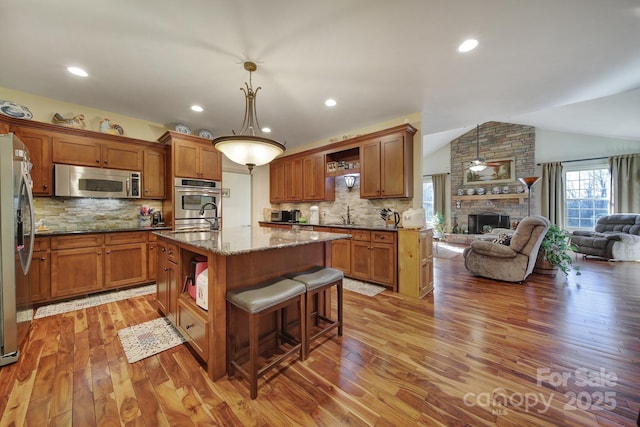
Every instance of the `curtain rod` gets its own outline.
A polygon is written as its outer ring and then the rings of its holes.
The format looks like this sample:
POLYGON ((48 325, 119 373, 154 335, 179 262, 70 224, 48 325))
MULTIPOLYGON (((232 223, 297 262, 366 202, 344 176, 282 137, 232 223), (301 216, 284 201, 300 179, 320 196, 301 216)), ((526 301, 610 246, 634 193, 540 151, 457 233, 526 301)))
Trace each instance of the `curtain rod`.
MULTIPOLYGON (((568 163, 586 161, 597 160, 608 159, 608 157, 597 157, 593 158, 581 159, 570 160, 560 161, 560 163, 568 163)), ((535 165, 539 166, 543 164, 544 163, 538 163, 535 165)))

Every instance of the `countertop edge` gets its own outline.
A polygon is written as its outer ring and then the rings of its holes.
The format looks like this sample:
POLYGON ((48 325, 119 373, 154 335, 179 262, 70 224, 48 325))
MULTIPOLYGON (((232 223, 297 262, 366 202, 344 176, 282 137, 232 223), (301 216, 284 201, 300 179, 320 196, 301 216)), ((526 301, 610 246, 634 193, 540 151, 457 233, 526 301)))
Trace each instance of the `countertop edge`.
POLYGON ((85 230, 67 230, 35 231, 35 238, 42 237, 48 237, 66 235, 94 234, 116 233, 123 232, 151 231, 161 231, 171 230, 171 227, 168 226, 164 227, 145 227, 129 228, 107 229, 85 230))

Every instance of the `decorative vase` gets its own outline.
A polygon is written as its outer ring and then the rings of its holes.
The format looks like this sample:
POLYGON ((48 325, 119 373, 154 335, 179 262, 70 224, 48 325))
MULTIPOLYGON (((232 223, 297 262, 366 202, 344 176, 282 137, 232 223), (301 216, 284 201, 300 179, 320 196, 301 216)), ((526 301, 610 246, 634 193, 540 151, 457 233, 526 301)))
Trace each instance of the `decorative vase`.
POLYGON ((150 215, 140 215, 139 219, 139 223, 140 227, 150 227, 152 224, 152 216, 150 215))

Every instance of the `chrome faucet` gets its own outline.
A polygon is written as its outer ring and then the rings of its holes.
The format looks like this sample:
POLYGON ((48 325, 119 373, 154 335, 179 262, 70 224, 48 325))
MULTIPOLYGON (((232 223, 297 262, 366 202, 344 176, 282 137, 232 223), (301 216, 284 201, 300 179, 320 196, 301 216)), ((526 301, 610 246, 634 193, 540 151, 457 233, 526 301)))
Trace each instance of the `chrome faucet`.
POLYGON ((344 216, 341 216, 341 218, 343 222, 343 224, 349 225, 353 223, 351 223, 350 212, 350 208, 348 204, 347 209, 347 215, 345 220, 344 216))
POLYGON ((218 230, 219 228, 218 217, 218 211, 217 206, 215 203, 211 202, 207 202, 201 206, 200 213, 198 213, 202 216, 205 212, 205 208, 209 205, 213 206, 214 212, 214 217, 213 221, 210 220, 206 218, 202 218, 210 224, 210 230, 218 230))

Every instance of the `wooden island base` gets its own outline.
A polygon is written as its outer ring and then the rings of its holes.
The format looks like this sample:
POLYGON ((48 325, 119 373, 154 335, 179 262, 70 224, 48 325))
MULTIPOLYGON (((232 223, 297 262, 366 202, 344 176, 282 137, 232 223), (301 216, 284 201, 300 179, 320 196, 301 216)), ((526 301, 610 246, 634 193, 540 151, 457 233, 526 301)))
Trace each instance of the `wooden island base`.
MULTIPOLYGON (((260 231, 271 236, 268 247, 253 244, 255 248, 249 251, 245 250, 235 252, 231 249, 216 249, 224 246, 223 240, 213 241, 188 241, 188 233, 158 232, 158 303, 160 311, 176 326, 206 367, 209 376, 215 380, 226 375, 226 290, 252 286, 273 278, 306 270, 316 265, 331 266, 331 240, 350 237, 346 235, 329 233, 315 233, 312 240, 310 232, 270 231, 260 231), (198 306, 195 302, 183 289, 185 278, 189 273, 191 261, 194 256, 206 256, 208 263, 208 311, 198 306)), ((246 319, 237 318, 236 341, 242 344, 248 342, 246 319)), ((262 322, 261 327, 261 338, 269 337, 275 329, 275 322, 262 322)), ((323 312, 330 310, 330 294, 327 294, 321 304, 323 312)), ((296 319, 296 307, 293 303, 289 319, 296 319)))

